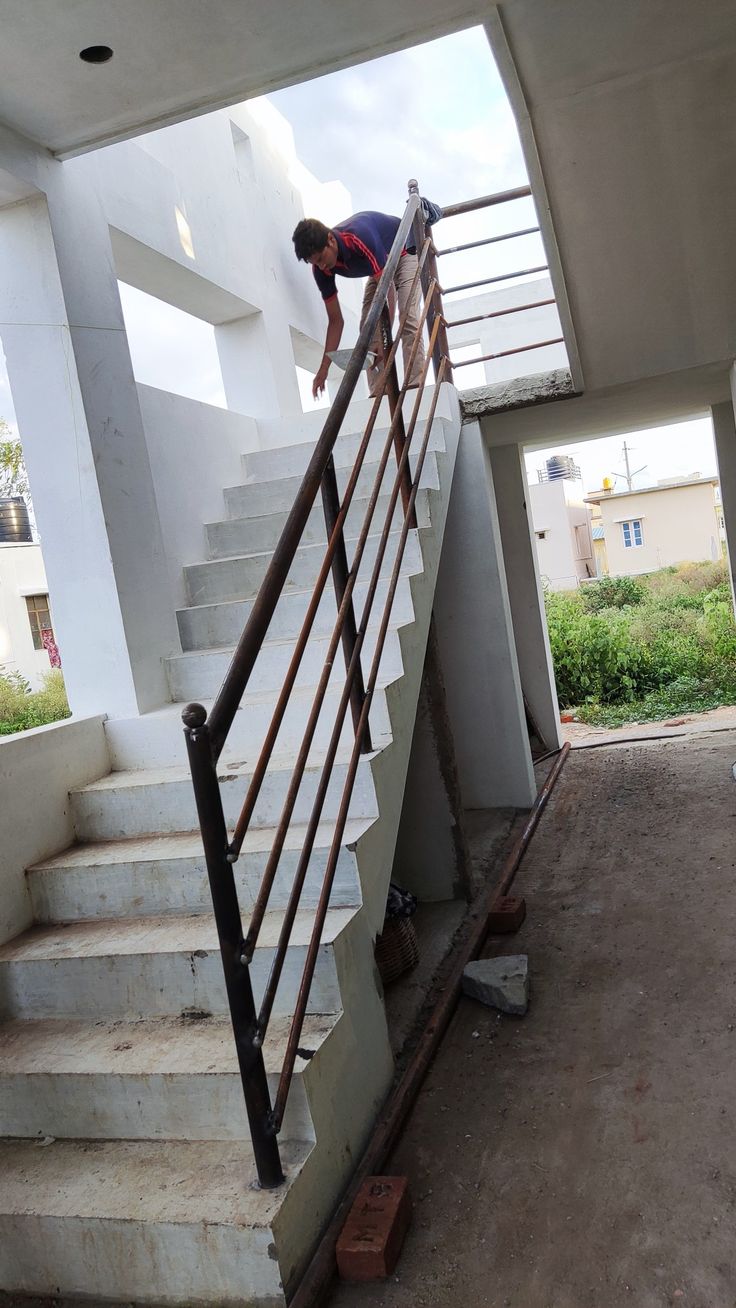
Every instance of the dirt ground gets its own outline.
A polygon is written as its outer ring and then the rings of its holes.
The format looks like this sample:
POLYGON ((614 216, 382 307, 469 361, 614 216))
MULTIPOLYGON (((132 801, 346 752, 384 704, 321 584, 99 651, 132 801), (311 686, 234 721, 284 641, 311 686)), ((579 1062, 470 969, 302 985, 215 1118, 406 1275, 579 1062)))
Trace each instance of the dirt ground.
POLYGON ((678 715, 665 721, 642 723, 632 723, 618 728, 596 727, 580 722, 561 723, 561 732, 564 740, 568 740, 575 745, 597 744, 629 738, 645 739, 663 735, 686 735, 705 730, 715 730, 736 729, 736 706, 724 706, 705 712, 678 715))
POLYGON ((704 734, 661 741, 572 752, 514 885, 527 899, 528 917, 518 936, 492 939, 488 954, 528 953, 532 983, 531 1009, 523 1019, 506 1018, 470 999, 462 999, 387 1172, 409 1175, 415 1216, 395 1277, 383 1284, 337 1287, 330 1308, 616 1308, 627 1303, 639 1307, 732 1308, 736 1305, 736 795, 736 731, 704 734))

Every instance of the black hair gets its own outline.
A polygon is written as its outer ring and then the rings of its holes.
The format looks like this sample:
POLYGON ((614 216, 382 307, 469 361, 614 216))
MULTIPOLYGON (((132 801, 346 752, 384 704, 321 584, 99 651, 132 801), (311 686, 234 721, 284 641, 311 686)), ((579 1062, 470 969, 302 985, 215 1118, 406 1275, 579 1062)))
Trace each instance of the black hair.
POLYGON ((292 238, 297 259, 302 261, 309 262, 312 256, 321 252, 327 244, 330 231, 321 221, 312 218, 301 220, 295 229, 292 238))

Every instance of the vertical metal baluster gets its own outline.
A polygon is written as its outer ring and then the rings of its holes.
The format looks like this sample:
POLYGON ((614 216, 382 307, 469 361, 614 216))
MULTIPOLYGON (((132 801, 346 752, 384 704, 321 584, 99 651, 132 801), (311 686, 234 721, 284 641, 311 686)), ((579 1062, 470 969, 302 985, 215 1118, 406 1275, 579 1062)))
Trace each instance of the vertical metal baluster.
MULTIPOLYGON (((397 461, 399 465, 406 441, 406 432, 400 404, 400 388, 394 359, 387 373, 382 380, 385 392, 388 399, 391 418, 395 420, 394 445, 397 461)), ((384 358, 388 358, 392 348, 393 342, 391 323, 388 307, 384 306, 380 321, 381 331, 384 344, 384 358)), ((401 491, 402 503, 405 514, 411 498, 412 478, 408 461, 406 461, 402 474, 401 491)), ((415 508, 412 508, 410 525, 415 528, 417 524, 415 508)))
MULTIPOLYGON (((445 381, 452 382, 452 372, 441 291, 434 245, 431 243, 429 253, 421 274, 422 288, 425 296, 433 278, 436 284, 427 318, 427 326, 430 334, 436 317, 441 319, 437 342, 432 355, 435 379, 439 374, 439 369, 442 358, 447 359, 444 376, 445 381)), ((427 236, 431 239, 431 231, 426 225, 420 204, 412 224, 413 239, 417 252, 421 249, 427 236)), ((419 196, 418 181, 410 178, 408 185, 409 194, 419 196)))
MULTIPOLYGON (((333 454, 329 456, 321 484, 321 491, 328 541, 332 536, 340 510, 340 502, 333 454)), ((338 610, 342 604, 349 573, 344 531, 341 531, 332 562, 332 574, 338 610)), ((346 670, 350 665, 357 634, 357 629, 353 601, 351 597, 346 613, 341 637, 346 670)), ((365 694, 362 667, 358 664, 351 691, 350 703, 354 729, 356 729, 361 716, 365 694)), ((369 730, 363 736, 363 752, 370 752, 372 748, 369 730)))
POLYGON ((277 1188, 284 1180, 278 1144, 273 1126, 271 1105, 262 1050, 254 1041, 257 1029, 255 1006, 249 968, 242 960, 243 932, 232 864, 227 859, 228 839, 219 786, 204 706, 190 703, 182 714, 196 803, 200 824, 238 1060, 258 1177, 262 1188, 277 1188))

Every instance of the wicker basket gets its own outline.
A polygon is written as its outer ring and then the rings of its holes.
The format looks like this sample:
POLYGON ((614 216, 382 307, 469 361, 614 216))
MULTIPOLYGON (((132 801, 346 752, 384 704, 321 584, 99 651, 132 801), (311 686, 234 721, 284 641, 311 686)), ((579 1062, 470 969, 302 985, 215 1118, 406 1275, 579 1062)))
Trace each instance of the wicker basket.
POLYGON ((389 917, 385 920, 382 933, 377 936, 375 946, 375 958, 383 984, 387 986, 417 965, 419 958, 418 942, 413 922, 410 918, 389 917))

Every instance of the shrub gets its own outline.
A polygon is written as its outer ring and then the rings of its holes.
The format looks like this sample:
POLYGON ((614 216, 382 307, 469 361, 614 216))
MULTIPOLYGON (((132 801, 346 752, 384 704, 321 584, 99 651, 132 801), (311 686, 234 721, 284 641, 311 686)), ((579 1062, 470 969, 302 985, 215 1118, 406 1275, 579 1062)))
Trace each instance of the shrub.
POLYGON ((71 716, 61 671, 57 669, 51 669, 44 675, 42 690, 32 693, 28 681, 17 673, 0 674, 0 735, 6 735, 47 724, 71 716))
POLYGON ((594 612, 610 608, 620 608, 641 604, 647 593, 644 585, 638 578, 624 576, 622 577, 602 577, 597 581, 588 583, 581 589, 584 605, 589 611, 594 612))
POLYGON ((663 718, 679 713, 700 711, 736 701, 736 634, 729 582, 723 562, 679 565, 641 579, 615 578, 572 592, 549 594, 546 599, 549 632, 560 703, 565 707, 576 706, 580 720, 606 725, 663 718))

